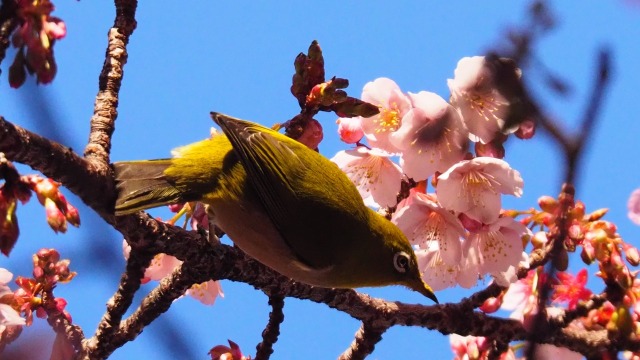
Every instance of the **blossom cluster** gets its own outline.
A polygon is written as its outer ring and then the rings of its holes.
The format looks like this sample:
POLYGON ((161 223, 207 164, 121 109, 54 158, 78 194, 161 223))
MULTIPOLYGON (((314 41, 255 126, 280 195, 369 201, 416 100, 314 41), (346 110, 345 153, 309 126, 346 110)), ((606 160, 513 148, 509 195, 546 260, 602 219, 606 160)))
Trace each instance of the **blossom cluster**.
POLYGON ((78 227, 80 224, 79 211, 69 203, 59 188, 60 184, 48 178, 44 178, 39 175, 30 175, 20 176, 13 164, 6 159, 3 154, 0 154, 0 173, 5 182, 0 185, 0 251, 7 257, 15 244, 19 235, 18 219, 16 213, 18 202, 23 204, 29 201, 33 192, 44 207, 47 221, 51 228, 56 232, 66 232, 68 224, 78 227))
MULTIPOLYGON (((520 174, 505 161, 503 144, 509 134, 515 132, 519 127, 505 128, 510 103, 498 90, 497 78, 488 59, 478 57, 462 58, 448 84, 451 94, 449 103, 434 92, 403 93, 392 79, 380 78, 365 85, 361 99, 379 108, 379 113, 369 117, 338 118, 338 133, 343 141, 355 145, 354 149, 339 152, 332 160, 340 167, 355 184, 367 205, 381 208, 406 235, 415 248, 424 279, 436 291, 456 284, 472 288, 484 274, 491 274, 499 284, 505 286, 516 280, 517 266, 527 266, 527 258, 523 252, 523 239, 527 240, 531 233, 523 224, 501 213, 501 194, 521 196, 524 184, 520 174), (427 192, 427 183, 430 178, 436 192, 427 192), (471 142, 475 144, 475 156, 468 151, 471 142), (409 185, 410 191, 402 193, 403 184, 409 185)), ((533 136, 531 124, 527 123, 529 130, 515 133, 522 138, 533 136)), ((521 73, 516 69, 512 75, 518 79, 521 73)))
POLYGON ((56 40, 64 38, 66 34, 66 24, 60 19, 50 15, 55 6, 48 0, 16 0, 17 14, 21 22, 18 29, 13 33, 12 44, 19 50, 9 70, 9 80, 11 87, 16 88, 20 87, 26 79, 26 74, 36 74, 37 82, 46 84, 52 81, 57 71, 57 66, 54 58, 53 49, 56 40))
MULTIPOLYGON (((77 274, 69 269, 69 260, 61 259, 58 251, 51 249, 40 249, 33 257, 33 276, 29 278, 18 276, 15 281, 19 288, 13 292, 8 285, 14 275, 5 269, 0 268, 0 352, 4 346, 17 338, 20 334, 23 326, 31 326, 34 314, 39 318, 54 317, 72 323, 71 315, 65 309, 67 302, 64 298, 54 296, 53 291, 58 284, 70 282, 77 274)), ((65 336, 58 334, 54 343, 54 353, 74 351, 65 336)))

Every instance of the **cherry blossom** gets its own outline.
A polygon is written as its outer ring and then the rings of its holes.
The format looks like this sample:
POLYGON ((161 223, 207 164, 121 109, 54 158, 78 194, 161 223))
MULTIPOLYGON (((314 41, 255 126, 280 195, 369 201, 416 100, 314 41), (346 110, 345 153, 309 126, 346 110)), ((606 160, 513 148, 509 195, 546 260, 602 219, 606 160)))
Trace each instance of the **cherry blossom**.
POLYGON ((433 241, 424 249, 419 249, 415 250, 419 268, 421 272, 423 280, 435 291, 443 290, 444 289, 455 286, 457 283, 457 278, 460 268, 459 264, 450 265, 445 263, 442 258, 437 242, 433 241))
POLYGON ((461 257, 461 243, 460 238, 465 236, 465 231, 456 217, 438 204, 435 200, 435 196, 416 192, 412 193, 409 205, 397 210, 392 218, 392 222, 396 224, 407 237, 411 244, 422 249, 427 249, 430 242, 437 242, 441 257, 445 264, 452 266, 459 264, 461 257))
POLYGON ((389 136, 399 128, 403 117, 411 108, 411 104, 410 100, 406 95, 402 93, 399 87, 393 80, 386 78, 380 78, 368 83, 364 86, 361 98, 364 101, 379 107, 379 114, 366 118, 362 118, 362 129, 369 142, 372 146, 391 153, 395 153, 399 150, 389 142, 389 136))
POLYGON ((402 151, 401 166, 407 176, 416 179, 425 179, 438 171, 443 172, 458 161, 462 160, 466 150, 467 138, 467 132, 458 114, 453 107, 438 95, 431 92, 422 91, 416 94, 408 93, 414 107, 405 114, 397 131, 389 135, 390 142, 397 148, 402 151))
MULTIPOLYGON (((530 230, 520 223, 510 217, 502 217, 492 224, 485 226, 482 230, 470 234, 465 244, 465 248, 468 248, 468 258, 475 262, 478 267, 479 275, 501 273, 508 272, 510 267, 516 268, 522 259, 523 246, 522 237, 531 235, 530 230)), ((498 277, 499 280, 507 280, 507 277, 498 277)))
MULTIPOLYGON (((496 88, 495 83, 494 73, 487 65, 483 56, 463 57, 458 63, 454 73, 454 79, 448 79, 448 85, 451 92, 451 104, 459 110, 465 124, 469 131, 469 138, 475 142, 489 143, 504 127, 504 120, 508 112, 509 103, 496 88)), ((518 128, 508 130, 509 134, 518 128)))
POLYGON ((465 214, 471 218, 486 224, 490 224, 496 221, 499 217, 501 206, 500 194, 510 194, 518 197, 522 196, 522 189, 524 184, 519 172, 511 168, 508 163, 503 160, 487 157, 478 157, 471 160, 463 160, 454 165, 438 177, 436 192, 439 200, 443 207, 456 212, 465 214))
POLYGON ((585 301, 591 297, 592 293, 586 286, 588 274, 585 268, 583 268, 574 276, 566 272, 560 272, 556 273, 557 281, 554 287, 554 292, 552 295, 552 299, 557 302, 567 302, 570 310, 575 308, 580 300, 585 301))
MULTIPOLYGON (((9 304, 0 302, 0 334, 4 332, 7 326, 17 325, 21 326, 26 324, 26 320, 20 316, 18 312, 9 304)), ((0 301, 2 301, 13 298, 13 293, 7 284, 12 280, 13 274, 4 268, 0 268, 0 301)))
POLYGON ((220 285, 219 281, 211 280, 200 284, 196 284, 192 286, 185 294, 191 296, 205 305, 213 305, 218 297, 224 297, 224 294, 220 285))
POLYGON ((369 149, 363 146, 360 146, 355 149, 338 152, 331 160, 339 166, 346 174, 356 186, 363 199, 372 198, 373 202, 381 206, 395 206, 397 203, 397 195, 400 189, 401 183, 403 176, 399 166, 392 162, 387 153, 374 149, 369 149))
MULTIPOLYGON (((454 333, 449 335, 450 343, 454 356, 454 360, 474 360, 487 359, 491 348, 491 342, 484 337, 466 336, 462 336, 454 333)), ((516 360, 515 355, 512 349, 508 349, 497 358, 500 360, 516 360)))
MULTIPOLYGON (((181 265, 183 262, 171 255, 161 253, 154 256, 149 267, 145 271, 144 277, 141 282, 145 283, 154 280, 160 280, 172 273, 174 269, 181 265)), ((218 296, 223 297, 224 295, 219 281, 210 280, 206 282, 198 284, 194 284, 191 288, 187 290, 185 294, 191 296, 205 305, 213 305, 218 296)), ((123 252, 125 259, 129 258, 131 247, 123 240, 123 252)))

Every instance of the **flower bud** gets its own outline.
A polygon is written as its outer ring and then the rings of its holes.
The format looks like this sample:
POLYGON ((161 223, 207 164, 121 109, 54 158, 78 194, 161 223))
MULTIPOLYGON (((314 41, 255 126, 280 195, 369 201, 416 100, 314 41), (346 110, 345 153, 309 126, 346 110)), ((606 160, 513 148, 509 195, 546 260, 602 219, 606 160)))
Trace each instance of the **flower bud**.
POLYGON ((568 232, 568 237, 575 242, 580 242, 584 238, 584 234, 582 231, 582 227, 578 224, 574 224, 569 227, 568 232))
POLYGON ((554 198, 550 196, 543 196, 538 199, 538 204, 542 210, 549 213, 553 213, 557 209, 559 204, 558 201, 554 198))
POLYGON ((65 215, 62 213, 52 199, 46 198, 44 203, 47 221, 51 228, 56 232, 66 232, 67 228, 65 215))
POLYGON ((542 231, 537 231, 533 236, 531 240, 534 249, 538 249, 543 247, 548 241, 547 235, 546 232, 542 231))
POLYGON ((587 221, 596 221, 601 219, 608 211, 608 209, 604 208, 600 209, 599 209, 587 215, 587 221))
POLYGON ((525 140, 530 139, 535 135, 536 129, 536 125, 534 121, 530 120, 526 120, 522 121, 519 126, 514 135, 520 139, 521 139, 525 140))
POLYGON ((624 246, 625 255, 627 262, 633 266, 638 266, 640 263, 640 255, 637 248, 628 244, 625 243, 624 246))
POLYGON ((356 143, 360 141, 364 135, 361 125, 361 117, 355 117, 353 118, 338 118, 336 122, 337 122, 338 126, 338 133, 342 141, 348 144, 356 143))
POLYGON ((483 312, 488 314, 493 313, 500 309, 502 305, 502 296, 498 297, 492 297, 487 299, 479 308, 483 312))
POLYGON ((80 219, 78 209, 73 206, 67 202, 66 205, 65 217, 68 222, 72 225, 76 227, 80 227, 80 219))

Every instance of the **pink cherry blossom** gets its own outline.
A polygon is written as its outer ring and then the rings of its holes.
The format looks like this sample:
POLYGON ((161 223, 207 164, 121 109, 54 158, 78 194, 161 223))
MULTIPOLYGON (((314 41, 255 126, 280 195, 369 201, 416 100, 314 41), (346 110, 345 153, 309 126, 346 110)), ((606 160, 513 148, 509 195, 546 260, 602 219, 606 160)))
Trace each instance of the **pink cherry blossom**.
POLYGON ((485 157, 478 157, 471 160, 460 161, 438 177, 438 184, 436 190, 440 204, 447 209, 460 213, 464 213, 471 218, 489 225, 498 219, 501 207, 501 201, 500 194, 510 194, 518 197, 522 195, 523 181, 519 172, 511 168, 508 163, 500 159, 485 157))
POLYGON ((460 238, 465 236, 465 231, 461 224, 455 216, 440 206, 435 200, 435 196, 416 192, 410 195, 412 198, 408 205, 396 211, 391 221, 396 224, 407 237, 411 244, 422 249, 428 249, 430 242, 437 242, 440 255, 445 264, 451 266, 456 265, 460 262, 461 256, 461 242, 460 238))
POLYGON ((543 283, 545 278, 544 273, 540 276, 536 270, 530 270, 525 278, 520 279, 510 285, 503 297, 502 309, 508 310, 512 310, 511 318, 522 320, 525 313, 530 312, 532 309, 537 308, 537 294, 539 285, 543 283))
POLYGON ((399 87, 393 80, 386 78, 379 78, 366 84, 363 89, 362 100, 379 107, 380 113, 371 117, 362 119, 362 129, 371 146, 381 149, 390 153, 395 153, 399 150, 389 142, 389 136, 399 128, 403 117, 411 108, 411 103, 408 97, 402 93, 399 87))
POLYGON ((480 276, 489 273, 503 273, 508 271, 511 266, 517 267, 522 259, 523 246, 522 239, 523 236, 530 236, 530 230, 524 225, 510 217, 502 217, 492 224, 477 232, 470 234, 465 245, 465 249, 468 245, 468 257, 476 262, 480 276))
MULTIPOLYGON (((480 56, 462 58, 458 63, 454 73, 454 79, 449 79, 448 84, 451 94, 451 102, 454 107, 459 110, 465 124, 469 131, 469 137, 472 141, 486 143, 491 141, 504 125, 504 120, 508 112, 509 103, 496 88, 494 74, 492 70, 486 65, 484 57, 480 56)), ((514 131, 518 128, 510 129, 509 133, 514 131)))
POLYGON ((174 269, 182 264, 182 262, 173 256, 162 253, 155 255, 145 273, 145 278, 149 280, 155 280, 157 281, 162 279, 173 272, 174 269))
MULTIPOLYGON (((487 359, 491 348, 491 342, 484 337, 466 336, 462 336, 454 333, 449 335, 451 348, 454 354, 454 360, 476 360, 487 359)), ((512 349, 509 349, 498 357, 499 360, 516 360, 515 355, 512 349)))
POLYGON ((352 118, 338 118, 336 122, 338 125, 338 133, 341 140, 346 143, 351 144, 356 143, 360 141, 364 135, 362 128, 362 117, 354 117, 352 118))
POLYGON ((587 270, 583 268, 574 276, 566 272, 558 272, 556 275, 557 280, 554 286, 554 291, 552 295, 552 300, 555 302, 567 302, 570 310, 575 309, 579 302, 588 300, 591 297, 592 293, 586 286, 588 275, 587 270))
POLYGON ((218 297, 224 297, 224 294, 220 285, 219 281, 211 280, 200 284, 196 284, 192 286, 185 294, 191 296, 205 305, 213 305, 218 297))
POLYGON ((635 189, 631 194, 628 200, 627 206, 628 208, 628 216, 631 221, 640 226, 640 189, 635 189))
POLYGON ((460 268, 459 264, 449 265, 444 262, 440 251, 437 242, 433 241, 427 245, 427 248, 415 250, 419 268, 423 279, 435 291, 437 291, 456 286, 457 284, 457 278, 460 268))
POLYGON ((392 162, 387 153, 374 149, 369 149, 363 146, 360 146, 354 150, 340 151, 330 160, 338 165, 346 174, 356 186, 363 199, 372 198, 373 202, 381 206, 395 206, 397 202, 397 195, 400 190, 401 182, 403 175, 399 166, 392 162))
POLYGON ((458 114, 451 105, 435 93, 423 91, 416 94, 408 93, 414 107, 405 114, 397 131, 389 135, 390 142, 397 148, 402 151, 401 165, 406 175, 417 180, 425 179, 438 171, 442 172, 463 158, 467 146, 467 132, 458 114))
MULTIPOLYGON (((26 325, 26 320, 20 316, 16 310, 8 304, 4 303, 0 303, 0 334, 5 330, 7 326, 18 325, 26 325)), ((11 300, 13 293, 7 284, 12 280, 13 274, 4 268, 0 268, 0 302, 6 296, 11 300)))

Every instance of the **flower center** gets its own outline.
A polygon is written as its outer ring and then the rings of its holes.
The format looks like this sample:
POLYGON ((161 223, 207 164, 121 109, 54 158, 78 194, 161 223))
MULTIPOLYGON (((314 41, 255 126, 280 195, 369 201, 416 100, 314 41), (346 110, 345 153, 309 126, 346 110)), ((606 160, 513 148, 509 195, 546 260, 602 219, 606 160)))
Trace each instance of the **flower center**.
POLYGON ((391 132, 395 131, 399 128, 400 124, 400 113, 398 107, 396 103, 392 103, 391 107, 387 108, 381 107, 379 118, 374 121, 377 126, 375 130, 376 133, 387 132, 391 132))

